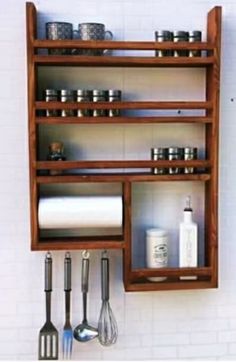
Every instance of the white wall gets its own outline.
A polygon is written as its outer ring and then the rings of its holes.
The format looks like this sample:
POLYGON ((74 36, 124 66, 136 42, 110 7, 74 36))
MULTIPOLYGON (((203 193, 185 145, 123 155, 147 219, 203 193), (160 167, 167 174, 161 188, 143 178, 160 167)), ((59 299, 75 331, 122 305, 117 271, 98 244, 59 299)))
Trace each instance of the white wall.
MULTIPOLYGON (((111 260, 111 304, 118 321, 119 337, 117 344, 108 348, 101 347, 96 340, 86 344, 74 343, 73 359, 86 360, 211 359, 236 359, 236 292, 235 261, 236 243, 233 226, 235 221, 234 205, 236 200, 235 177, 235 142, 236 136, 235 107, 236 77, 235 69, 236 51, 236 2, 224 0, 219 3, 211 0, 128 1, 120 0, 70 0, 66 2, 39 0, 35 2, 39 10, 40 33, 43 34, 45 20, 68 20, 75 25, 84 21, 102 21, 115 35, 115 39, 136 40, 152 40, 154 29, 201 29, 205 37, 206 13, 215 5, 223 5, 222 64, 221 83, 220 194, 219 211, 220 251, 220 281, 218 290, 207 290, 135 293, 124 293, 122 281, 121 251, 109 252, 111 260)), ((1 188, 0 231, 1 262, 0 267, 1 290, 0 299, 0 359, 37 359, 37 348, 38 332, 45 319, 43 272, 44 252, 30 252, 28 162, 26 46, 25 41, 25 2, 21 0, 10 0, 0 4, 0 43, 1 47, 0 66, 1 89, 0 94, 1 115, 0 120, 0 184, 1 188)), ((53 81, 59 88, 68 78, 70 87, 77 87, 77 82, 83 85, 119 88, 129 97, 152 99, 156 97, 177 99, 172 88, 178 87, 178 99, 202 99, 203 70, 180 70, 177 75, 174 70, 132 69, 116 70, 94 70, 88 74, 70 69, 67 74, 61 72, 59 81, 56 72, 42 74, 42 82, 53 81)), ((145 158, 149 153, 150 146, 159 144, 160 134, 166 133, 163 142, 181 144, 187 138, 189 143, 198 146, 203 153, 203 130, 197 126, 183 127, 183 133, 173 132, 172 126, 148 126, 127 126, 101 127, 100 134, 106 129, 105 146, 113 135, 111 158, 145 158)), ((134 225, 142 224, 142 231, 148 226, 156 225, 156 219, 161 217, 160 208, 148 207, 154 196, 161 207, 169 207, 172 197, 175 213, 170 219, 162 217, 163 226, 173 225, 172 235, 175 243, 182 204, 186 191, 181 185, 174 186, 167 184, 158 192, 145 185, 134 189, 136 213, 134 219, 134 225), (147 199, 143 212, 138 209, 143 199, 147 199), (166 202, 159 194, 166 196, 166 202)), ((54 323, 60 331, 64 322, 63 268, 64 252, 53 252, 53 286, 52 315, 54 323)), ((96 326, 100 305, 100 252, 91 252, 91 267, 89 305, 89 321, 96 326)), ((80 266, 81 252, 73 252, 73 313, 72 320, 74 328, 81 320, 80 266)), ((87 138, 90 131, 87 126, 82 126, 79 135, 72 141, 86 148, 85 158, 95 157, 96 132, 100 127, 94 126, 91 139, 87 138)), ((194 203, 197 219, 201 228, 203 211, 200 206, 202 187, 191 182, 187 189, 195 194, 194 203)), ((104 147, 97 156, 102 159, 106 151, 104 147)), ((44 146, 49 142, 51 137, 50 129, 44 146)), ((74 131, 67 131, 73 137, 74 131)))

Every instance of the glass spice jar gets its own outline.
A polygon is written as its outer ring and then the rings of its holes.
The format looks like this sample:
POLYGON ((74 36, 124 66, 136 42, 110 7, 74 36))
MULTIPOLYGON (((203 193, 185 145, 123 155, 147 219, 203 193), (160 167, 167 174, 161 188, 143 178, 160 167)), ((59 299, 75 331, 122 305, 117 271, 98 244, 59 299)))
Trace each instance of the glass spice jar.
MULTIPOLYGON (((183 42, 188 41, 188 33, 185 31, 174 31, 173 34, 173 42, 183 42)), ((188 54, 187 50, 183 49, 177 49, 179 50, 174 50, 174 54, 173 52, 174 57, 176 57, 187 56, 188 54)))
MULTIPOLYGON (((196 160, 198 158, 197 153, 198 153, 198 149, 195 147, 185 147, 183 150, 184 161, 185 160, 196 160)), ((184 173, 186 174, 195 173, 196 171, 197 170, 193 167, 185 167, 184 169, 184 173)))
MULTIPOLYGON (((166 160, 166 156, 167 150, 166 148, 158 147, 156 148, 152 148, 151 151, 151 159, 154 160, 166 160)), ((152 168, 152 173, 155 174, 164 174, 166 173, 166 169, 162 167, 156 167, 152 168)))
MULTIPOLYGON (((108 102, 112 102, 121 101, 121 90, 114 90, 110 89, 112 90, 108 90, 108 102)), ((117 117, 121 115, 121 110, 119 109, 108 109, 108 116, 111 117, 117 117)))
MULTIPOLYGON (((199 42, 201 42, 202 38, 202 34, 201 31, 192 30, 194 31, 189 31, 189 35, 188 38, 190 43, 199 42)), ((189 57, 200 57, 201 55, 201 50, 200 50, 194 49, 196 50, 190 50, 189 53, 189 57)))
MULTIPOLYGON (((77 97, 77 102, 88 102, 92 101, 92 91, 90 90, 79 89, 76 91, 77 97)), ((89 109, 78 109, 77 112, 77 116, 80 117, 87 117, 91 116, 91 110, 89 109)))
MULTIPOLYGON (((173 34, 171 31, 165 30, 157 30, 159 31, 155 31, 155 38, 156 42, 164 42, 168 41, 169 42, 173 41, 173 34)), ((172 56, 173 55, 173 51, 169 49, 170 50, 158 50, 158 49, 155 51, 155 55, 158 57, 172 56)))
MULTIPOLYGON (((64 154, 64 146, 62 142, 52 142, 49 146, 49 152, 47 158, 47 160, 52 161, 65 161, 66 159, 65 155, 64 154)), ((62 174, 62 170, 49 170, 49 174, 52 175, 58 175, 62 174)))
MULTIPOLYGON (((45 89, 44 92, 44 98, 46 102, 54 102, 58 101, 58 91, 54 89, 45 89)), ((59 115, 58 110, 52 109, 47 109, 46 112, 46 116, 49 117, 55 117, 59 115)))
MULTIPOLYGON (((93 102, 105 102, 107 100, 107 96, 108 92, 105 90, 93 90, 93 102)), ((107 116, 107 110, 105 109, 93 109, 92 115, 94 116, 92 117, 102 117, 107 116)))
MULTIPOLYGON (((74 100, 74 92, 73 90, 69 90, 63 89, 61 90, 60 91, 60 101, 63 102, 73 102, 74 100)), ((75 115, 75 114, 74 110, 70 109, 62 109, 61 112, 61 116, 64 117, 70 117, 75 115)))

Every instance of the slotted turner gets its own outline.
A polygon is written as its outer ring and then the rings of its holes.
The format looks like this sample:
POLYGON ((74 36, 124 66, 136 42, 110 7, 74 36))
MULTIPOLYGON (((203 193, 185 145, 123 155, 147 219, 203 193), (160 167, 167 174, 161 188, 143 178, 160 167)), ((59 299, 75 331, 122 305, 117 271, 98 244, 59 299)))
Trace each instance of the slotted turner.
POLYGON ((58 360, 58 331, 54 326, 51 321, 51 303, 52 281, 52 261, 51 254, 48 252, 45 259, 45 284, 46 306, 46 321, 44 325, 41 329, 39 333, 39 352, 38 356, 39 360, 58 360))

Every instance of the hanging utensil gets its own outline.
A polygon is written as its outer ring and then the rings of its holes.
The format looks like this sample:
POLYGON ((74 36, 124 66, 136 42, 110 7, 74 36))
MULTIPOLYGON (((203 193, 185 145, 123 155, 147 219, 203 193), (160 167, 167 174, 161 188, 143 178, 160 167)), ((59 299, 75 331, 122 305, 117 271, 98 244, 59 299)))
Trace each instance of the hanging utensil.
POLYGON ((39 351, 38 356, 39 360, 58 360, 58 331, 54 326, 51 321, 51 303, 52 281, 52 263, 51 252, 47 252, 45 260, 45 278, 46 312, 46 321, 44 325, 41 329, 39 335, 39 351))
POLYGON ((85 250, 82 255, 83 255, 82 264, 82 275, 81 282, 83 301, 83 319, 82 323, 77 326, 74 330, 74 337, 77 341, 82 342, 87 342, 97 337, 98 335, 98 330, 95 328, 89 325, 87 321, 87 296, 88 288, 89 266, 89 253, 85 250))
POLYGON ((62 345, 63 353, 63 359, 67 359, 67 360, 71 358, 72 351, 73 335, 70 319, 70 309, 71 303, 70 299, 71 287, 71 257, 69 252, 68 251, 65 255, 64 262, 64 280, 65 302, 65 324, 63 330, 63 341, 62 345))
POLYGON ((117 323, 109 303, 109 260, 106 251, 102 253, 101 264, 101 285, 102 305, 99 318, 98 325, 98 338, 100 343, 104 346, 109 346, 113 344, 117 341, 118 334, 118 330, 117 323))

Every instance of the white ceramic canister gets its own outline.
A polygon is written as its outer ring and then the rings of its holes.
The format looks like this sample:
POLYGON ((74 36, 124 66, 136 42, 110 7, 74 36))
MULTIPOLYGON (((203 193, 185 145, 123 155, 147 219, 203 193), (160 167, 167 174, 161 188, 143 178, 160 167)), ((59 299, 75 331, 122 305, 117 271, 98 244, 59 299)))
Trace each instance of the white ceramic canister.
MULTIPOLYGON (((162 229, 157 228, 154 228, 146 230, 146 264, 148 268, 162 268, 167 267, 168 261, 168 235, 166 231, 162 229)), ((148 279, 151 281, 157 282, 161 281, 166 280, 166 277, 149 277, 148 279)))

